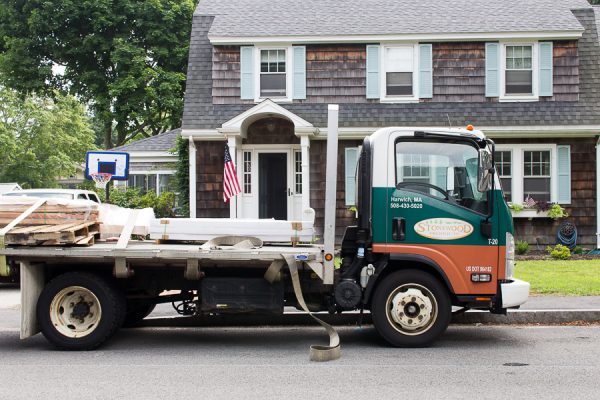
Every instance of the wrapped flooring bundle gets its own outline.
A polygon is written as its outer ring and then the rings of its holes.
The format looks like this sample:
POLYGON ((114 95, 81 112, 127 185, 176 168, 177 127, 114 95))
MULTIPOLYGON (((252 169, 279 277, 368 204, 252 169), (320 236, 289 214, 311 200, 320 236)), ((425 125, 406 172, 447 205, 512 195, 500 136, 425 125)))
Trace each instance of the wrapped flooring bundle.
POLYGON ((303 212, 304 217, 302 221, 294 221, 267 219, 237 219, 215 218, 165 218, 153 220, 150 226, 150 239, 180 241, 207 241, 217 237, 226 236, 237 236, 254 237, 266 242, 290 243, 309 242, 313 241, 315 233, 314 226, 315 213, 313 209, 308 209, 303 212))

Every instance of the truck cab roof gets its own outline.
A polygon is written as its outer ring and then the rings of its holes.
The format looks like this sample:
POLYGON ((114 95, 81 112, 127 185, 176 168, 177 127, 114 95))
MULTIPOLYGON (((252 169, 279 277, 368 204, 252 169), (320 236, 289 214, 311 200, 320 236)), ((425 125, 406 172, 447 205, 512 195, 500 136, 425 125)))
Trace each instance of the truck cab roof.
POLYGON ((393 133, 399 133, 403 136, 414 136, 414 132, 423 132, 434 133, 439 135, 456 136, 463 136, 470 137, 479 141, 481 140, 485 140, 486 138, 483 132, 475 129, 471 130, 464 128, 452 128, 430 127, 387 127, 378 130, 371 135, 371 140, 375 142, 382 137, 386 137, 393 133))

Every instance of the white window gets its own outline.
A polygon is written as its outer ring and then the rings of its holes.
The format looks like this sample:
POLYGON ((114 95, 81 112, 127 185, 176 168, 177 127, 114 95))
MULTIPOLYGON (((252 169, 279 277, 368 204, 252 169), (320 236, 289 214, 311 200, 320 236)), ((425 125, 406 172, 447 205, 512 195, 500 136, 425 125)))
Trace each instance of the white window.
POLYGON ((418 100, 417 89, 417 71, 418 59, 417 46, 413 45, 397 45, 393 46, 382 46, 382 72, 381 85, 382 101, 414 101, 418 100))
POLYGON ((520 204, 529 197, 538 202, 558 202, 562 204, 570 204, 570 184, 560 184, 559 177, 564 176, 567 183, 570 183, 570 147, 548 143, 545 144, 500 144, 496 146, 495 160, 499 178, 507 201, 520 204), (559 161, 559 157, 563 157, 563 161, 559 161))
POLYGON ((512 202, 512 151, 508 150, 503 150, 501 151, 496 151, 495 156, 496 167, 504 194, 504 197, 507 202, 512 202))
POLYGON ((298 195, 302 194, 303 187, 302 176, 302 152, 297 149, 294 153, 294 180, 295 194, 298 195))
POLYGON ((252 151, 244 151, 243 154, 243 194, 252 194, 252 151))
POLYGON ((537 56, 538 48, 537 43, 504 43, 502 47, 501 95, 500 100, 510 101, 521 100, 538 100, 538 85, 537 56))
POLYGON ((526 198, 529 197, 537 201, 549 202, 551 199, 551 150, 524 150, 523 167, 524 172, 523 185, 523 191, 526 198))
POLYGON ((429 155, 419 154, 408 154, 398 158, 399 167, 403 169, 399 172, 398 176, 402 176, 404 182, 411 182, 430 183, 430 168, 429 155))
POLYGON ((272 48, 257 48, 256 54, 257 70, 255 85, 256 90, 255 101, 261 101, 267 98, 274 100, 285 101, 291 101, 292 74, 290 72, 292 69, 292 61, 290 56, 292 47, 280 47, 272 48))
POLYGON ((174 185, 175 183, 172 172, 148 173, 130 173, 127 182, 127 187, 132 188, 138 188, 142 194, 153 191, 158 195, 167 191, 175 191, 174 185))

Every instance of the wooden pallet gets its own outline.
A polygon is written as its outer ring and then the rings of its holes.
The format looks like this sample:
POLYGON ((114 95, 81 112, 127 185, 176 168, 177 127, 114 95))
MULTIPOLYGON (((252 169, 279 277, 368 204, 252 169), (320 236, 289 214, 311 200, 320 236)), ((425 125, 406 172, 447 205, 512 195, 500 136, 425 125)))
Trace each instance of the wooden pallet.
POLYGON ((65 245, 89 246, 94 244, 95 240, 99 235, 99 224, 94 221, 89 221, 85 222, 71 222, 58 225, 42 225, 14 228, 7 233, 5 237, 5 245, 22 245, 27 246, 50 245, 56 246, 65 245))

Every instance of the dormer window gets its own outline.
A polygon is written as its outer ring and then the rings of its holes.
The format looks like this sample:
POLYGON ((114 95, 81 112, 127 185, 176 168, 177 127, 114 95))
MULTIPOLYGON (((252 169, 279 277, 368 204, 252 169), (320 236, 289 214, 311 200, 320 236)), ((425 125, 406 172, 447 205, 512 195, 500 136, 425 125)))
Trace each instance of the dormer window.
POLYGON ((286 49, 262 49, 260 52, 260 98, 278 98, 287 97, 286 54, 286 49))
POLYGON ((506 52, 505 87, 505 93, 508 95, 533 95, 533 45, 517 45, 519 46, 506 45, 506 52))
POLYGON ((413 46, 398 46, 396 47, 385 47, 385 93, 386 97, 397 96, 413 96, 413 85, 414 51, 413 46))

